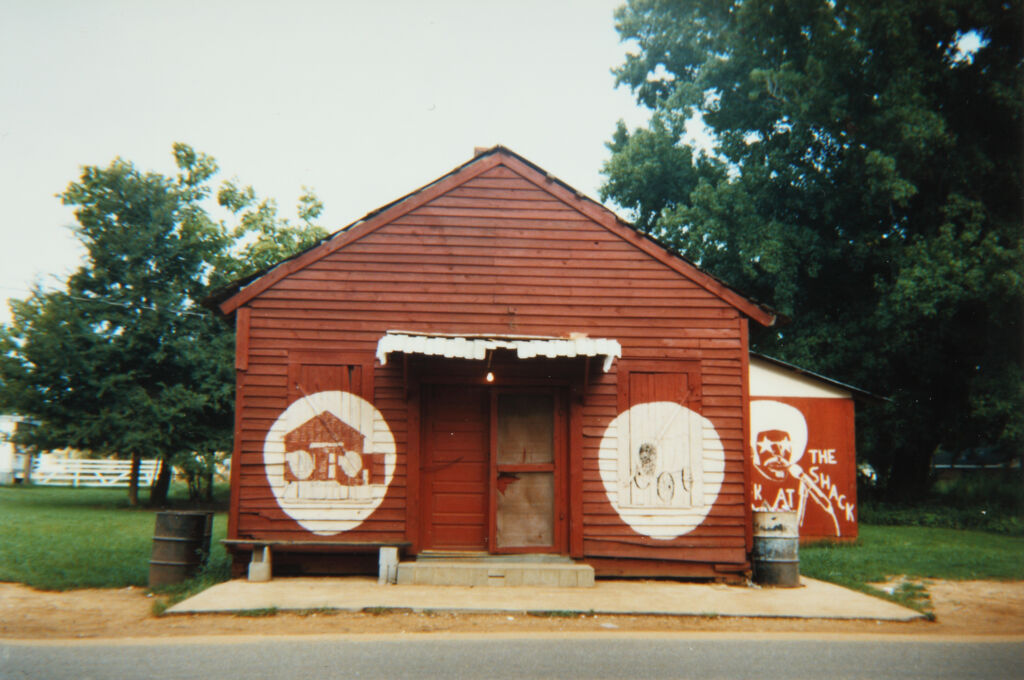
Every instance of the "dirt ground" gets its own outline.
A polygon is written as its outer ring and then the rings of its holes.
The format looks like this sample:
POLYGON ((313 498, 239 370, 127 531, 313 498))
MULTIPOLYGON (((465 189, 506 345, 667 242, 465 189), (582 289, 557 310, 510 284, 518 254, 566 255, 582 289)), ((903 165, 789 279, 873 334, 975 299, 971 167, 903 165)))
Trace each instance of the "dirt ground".
POLYGON ((525 633, 678 632, 853 634, 882 634, 956 637, 965 636, 1024 636, 1024 582, 968 582, 930 581, 925 583, 936 621, 896 622, 698 617, 588 615, 574 618, 519 615, 432 614, 392 611, 383 613, 333 612, 278 613, 260 617, 221 614, 153 616, 154 599, 142 588, 56 592, 36 591, 18 584, 0 583, 0 638, 34 639, 111 638, 231 635, 279 635, 460 633, 521 634, 525 633))

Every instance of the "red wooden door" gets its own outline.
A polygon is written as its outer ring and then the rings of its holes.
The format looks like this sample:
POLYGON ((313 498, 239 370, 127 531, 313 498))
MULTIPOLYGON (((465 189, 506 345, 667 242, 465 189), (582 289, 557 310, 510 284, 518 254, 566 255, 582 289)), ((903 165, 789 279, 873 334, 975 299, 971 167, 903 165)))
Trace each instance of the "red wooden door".
POLYGON ((488 545, 489 475, 490 468, 489 401, 486 388, 471 386, 449 386, 435 385, 426 390, 426 400, 423 456, 421 473, 423 545, 424 549, 459 550, 486 550, 488 545))

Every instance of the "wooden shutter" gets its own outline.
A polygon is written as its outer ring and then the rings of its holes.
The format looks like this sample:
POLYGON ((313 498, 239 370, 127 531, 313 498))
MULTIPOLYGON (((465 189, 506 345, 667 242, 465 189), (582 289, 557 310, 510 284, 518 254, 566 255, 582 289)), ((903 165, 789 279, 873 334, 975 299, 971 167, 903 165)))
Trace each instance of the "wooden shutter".
POLYGON ((628 410, 628 417, 622 423, 618 438, 619 452, 619 504, 624 507, 645 508, 691 508, 704 506, 703 471, 703 427, 699 402, 699 374, 695 367, 677 362, 646 362, 619 366, 620 411, 628 410))

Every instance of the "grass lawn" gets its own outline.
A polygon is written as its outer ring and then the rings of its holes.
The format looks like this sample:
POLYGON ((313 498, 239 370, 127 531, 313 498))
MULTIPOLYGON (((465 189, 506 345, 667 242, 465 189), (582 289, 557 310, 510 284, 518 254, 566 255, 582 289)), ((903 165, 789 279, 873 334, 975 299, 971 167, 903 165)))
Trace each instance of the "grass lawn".
POLYGON ((922 610, 926 594, 920 587, 910 584, 902 586, 891 595, 867 585, 886 581, 894 577, 905 576, 911 580, 928 578, 952 580, 1024 580, 1024 538, 986 532, 913 526, 875 526, 862 524, 859 529, 859 540, 855 543, 822 543, 800 547, 800 570, 801 574, 890 599, 922 610))
POLYGON ((909 526, 881 526, 861 525, 857 544, 819 544, 800 547, 801 573, 811 577, 838 583, 851 582, 880 582, 894 576, 905 575, 909 577, 957 580, 989 579, 994 580, 1024 580, 1024 538, 974 531, 909 526))
MULTIPOLYGON (((156 511, 128 507, 126 489, 106 489, 15 486, 0 488, 0 581, 20 582, 40 589, 61 590, 96 587, 109 588, 147 585, 156 511)), ((211 570, 226 570, 227 553, 219 542, 226 534, 226 514, 220 511, 215 517, 211 550, 211 570)))
MULTIPOLYGON (((79 489, 44 487, 0 487, 0 581, 21 582, 37 588, 56 590, 93 587, 146 586, 155 518, 153 510, 129 508, 124 489, 79 489)), ((1024 580, 1024 537, 974 531, 914 526, 876 526, 862 524, 857 544, 822 544, 800 547, 801 574, 879 595, 883 593, 867 585, 903 575, 911 578, 1024 580)), ((220 511, 215 518, 211 562, 202 577, 191 583, 169 589, 170 593, 191 592, 228 577, 227 553, 219 543, 226 533, 226 514, 220 511)), ((920 608, 920 593, 909 588, 888 598, 920 608)))

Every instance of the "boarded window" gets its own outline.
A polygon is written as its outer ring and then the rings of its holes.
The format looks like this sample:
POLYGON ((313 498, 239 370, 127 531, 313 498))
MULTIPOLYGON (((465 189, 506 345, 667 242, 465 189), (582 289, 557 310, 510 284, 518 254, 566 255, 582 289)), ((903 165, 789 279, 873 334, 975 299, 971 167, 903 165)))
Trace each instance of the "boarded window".
POLYGON ((297 497, 313 500, 342 500, 352 502, 372 502, 378 486, 386 482, 386 456, 377 452, 373 438, 375 432, 374 409, 366 397, 372 390, 372 370, 364 363, 347 363, 335 354, 298 352, 291 356, 288 371, 288 398, 295 417, 280 434, 284 447, 283 479, 297 497))
POLYGON ((627 432, 619 432, 619 504, 624 507, 649 508, 686 508, 703 506, 703 440, 702 421, 693 398, 692 374, 687 372, 628 371, 624 376, 628 409, 627 432))
POLYGON ((357 364, 300 363, 296 362, 289 365, 289 403, 318 392, 339 390, 360 396, 364 396, 363 367, 357 364))

